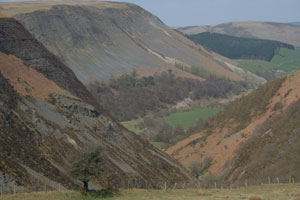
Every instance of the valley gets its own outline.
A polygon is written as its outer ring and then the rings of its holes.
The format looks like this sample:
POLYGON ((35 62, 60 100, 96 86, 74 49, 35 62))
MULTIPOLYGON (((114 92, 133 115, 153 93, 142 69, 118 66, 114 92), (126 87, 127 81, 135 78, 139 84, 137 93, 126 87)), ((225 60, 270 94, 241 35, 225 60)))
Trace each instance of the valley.
POLYGON ((174 143, 187 137, 197 129, 207 120, 216 114, 223 109, 221 105, 215 108, 211 107, 201 108, 193 108, 188 111, 179 111, 170 114, 164 117, 160 117, 154 120, 151 115, 140 119, 122 122, 120 123, 126 127, 137 134, 141 134, 149 140, 152 144, 160 149, 164 149, 174 143), (162 139, 161 137, 158 137, 158 133, 160 136, 166 134, 166 132, 170 132, 166 139, 162 139), (164 129, 160 134, 160 129, 164 129), (160 123, 163 122, 163 125, 160 123))
POLYGON ((178 112, 171 114, 166 117, 165 118, 172 127, 174 128, 178 125, 179 125, 183 126, 186 131, 189 127, 190 127, 196 123, 200 120, 204 121, 215 115, 223 109, 221 107, 217 107, 215 108, 200 108, 192 109, 191 111, 187 112, 178 112))
MULTIPOLYGON (((110 199, 243 199, 253 200, 278 199, 297 200, 300 196, 299 186, 300 134, 300 25, 266 22, 233 22, 210 26, 197 26, 172 29, 156 16, 138 5, 123 2, 89 1, 26 1, 20 2, 0 2, 0 199, 85 199, 84 195, 99 195, 114 194, 110 199), (10 192, 24 194, 6 195, 4 188, 10 192)), ((99 199, 91 196, 88 199, 99 199)))

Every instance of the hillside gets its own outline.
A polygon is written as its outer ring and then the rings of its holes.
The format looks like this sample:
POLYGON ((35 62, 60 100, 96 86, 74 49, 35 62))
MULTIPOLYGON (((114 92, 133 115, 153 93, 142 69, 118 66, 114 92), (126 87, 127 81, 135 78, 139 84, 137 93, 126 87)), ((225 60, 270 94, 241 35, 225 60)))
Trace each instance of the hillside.
MULTIPOLYGON (((146 71, 152 71, 152 73, 171 70, 178 71, 174 66, 178 64, 182 65, 188 68, 194 66, 207 72, 235 80, 243 80, 244 77, 227 68, 225 62, 231 62, 217 55, 213 55, 200 46, 196 45, 182 35, 164 25, 156 16, 135 5, 124 3, 102 2, 78 2, 74 1, 58 2, 44 2, 0 3, 1 10, 12 16, 21 22, 27 30, 49 50, 54 54, 65 64, 70 67, 77 77, 84 85, 88 85, 92 81, 108 80, 109 78, 132 72, 133 69, 142 74, 146 71)), ((186 76, 186 72, 181 75, 186 76)))
POLYGON ((197 133, 169 148, 167 152, 187 167, 191 167, 200 166, 193 171, 200 176, 202 180, 208 181, 207 184, 213 184, 213 181, 209 182, 208 180, 216 180, 219 184, 241 186, 245 184, 245 180, 249 184, 260 184, 268 181, 269 176, 273 183, 278 178, 282 182, 287 182, 296 177, 300 176, 298 168, 299 166, 299 125, 300 115, 299 111, 300 81, 300 72, 299 70, 291 75, 277 79, 266 84, 243 98, 220 113, 215 117, 204 125, 197 133))
POLYGON ((237 66, 243 69, 251 72, 259 76, 263 77, 267 80, 272 80, 276 78, 277 77, 284 76, 292 73, 296 71, 300 66, 300 50, 298 49, 292 50, 284 48, 280 48, 273 57, 270 62, 265 61, 261 60, 238 60, 237 62, 237 66))
POLYGON ((199 26, 182 28, 176 29, 185 34, 198 34, 204 32, 218 33, 230 35, 238 37, 255 38, 279 41, 285 43, 298 47, 300 47, 300 26, 289 24, 282 23, 264 22, 232 22, 228 23, 221 24, 214 26, 199 26))
POLYGON ((285 48, 294 50, 294 46, 286 44, 277 41, 267 40, 248 38, 236 37, 228 35, 216 33, 204 32, 203 33, 192 35, 187 35, 187 37, 198 44, 202 45, 215 52, 229 58, 234 59, 243 59, 262 60, 271 61, 271 60, 280 48, 285 48))
POLYGON ((111 119, 101 108, 71 70, 63 64, 41 44, 29 34, 21 24, 14 19, 4 17, 0 19, 0 134, 0 179, 7 186, 17 185, 16 190, 38 190, 46 186, 50 189, 78 189, 78 182, 69 176, 68 170, 75 155, 90 148, 100 147, 104 156, 105 175, 99 178, 94 184, 95 186, 112 184, 119 187, 144 187, 157 188, 164 184, 171 185, 175 182, 189 182, 194 180, 189 173, 167 155, 155 148, 146 141, 123 127, 111 119), (109 182, 112 175, 114 177, 113 182, 109 182))

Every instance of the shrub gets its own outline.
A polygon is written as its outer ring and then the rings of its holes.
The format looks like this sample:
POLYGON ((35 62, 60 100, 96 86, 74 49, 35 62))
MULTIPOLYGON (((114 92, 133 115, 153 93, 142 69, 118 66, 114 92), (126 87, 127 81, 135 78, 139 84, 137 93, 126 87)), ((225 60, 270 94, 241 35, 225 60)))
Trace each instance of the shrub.
POLYGON ((154 121, 153 117, 149 116, 147 116, 143 118, 143 122, 145 127, 148 127, 151 128, 149 127, 154 128, 156 126, 155 119, 154 121))
POLYGON ((158 133, 157 134, 154 138, 154 141, 159 142, 170 143, 171 138, 172 140, 173 134, 172 127, 165 121, 163 120, 159 125, 158 129, 158 133))
POLYGON ((103 166, 104 160, 102 156, 101 158, 101 153, 99 149, 96 150, 84 152, 78 156, 78 157, 74 162, 72 166, 72 168, 70 172, 73 177, 79 180, 83 183, 83 192, 86 196, 87 195, 89 191, 88 187, 89 181, 93 180, 100 176, 104 171, 103 166))
POLYGON ((273 110, 274 111, 282 110, 282 109, 284 106, 282 102, 278 102, 274 105, 273 110))
POLYGON ((211 165, 212 159, 211 157, 207 157, 202 161, 198 160, 194 160, 190 165, 189 168, 192 173, 196 177, 198 177, 204 174, 208 169, 211 165))

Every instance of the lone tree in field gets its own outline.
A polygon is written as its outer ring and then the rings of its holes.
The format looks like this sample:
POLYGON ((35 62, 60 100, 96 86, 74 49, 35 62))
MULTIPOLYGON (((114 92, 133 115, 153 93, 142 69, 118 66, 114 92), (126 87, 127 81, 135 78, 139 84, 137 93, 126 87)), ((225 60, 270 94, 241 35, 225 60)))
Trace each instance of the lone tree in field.
POLYGON ((71 175, 75 178, 79 180, 83 183, 83 190, 84 194, 87 194, 88 190, 88 185, 89 181, 94 180, 98 177, 104 172, 103 168, 104 160, 101 156, 100 150, 95 150, 97 151, 86 152, 81 154, 77 160, 76 158, 76 160, 72 166, 71 173, 71 175))

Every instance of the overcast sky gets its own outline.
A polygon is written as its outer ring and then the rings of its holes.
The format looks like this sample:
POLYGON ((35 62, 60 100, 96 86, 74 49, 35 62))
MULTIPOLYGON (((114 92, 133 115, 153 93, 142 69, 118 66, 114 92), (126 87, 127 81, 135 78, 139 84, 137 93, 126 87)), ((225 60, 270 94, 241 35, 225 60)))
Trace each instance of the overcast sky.
MULTIPOLYGON (((117 0, 120 1, 129 2, 137 4, 156 15, 169 26, 179 26, 202 25, 214 25, 226 22, 237 21, 261 21, 284 22, 291 22, 300 21, 300 0, 117 0)), ((11 1, 9 0, 0 0, 1 1, 11 1)))

